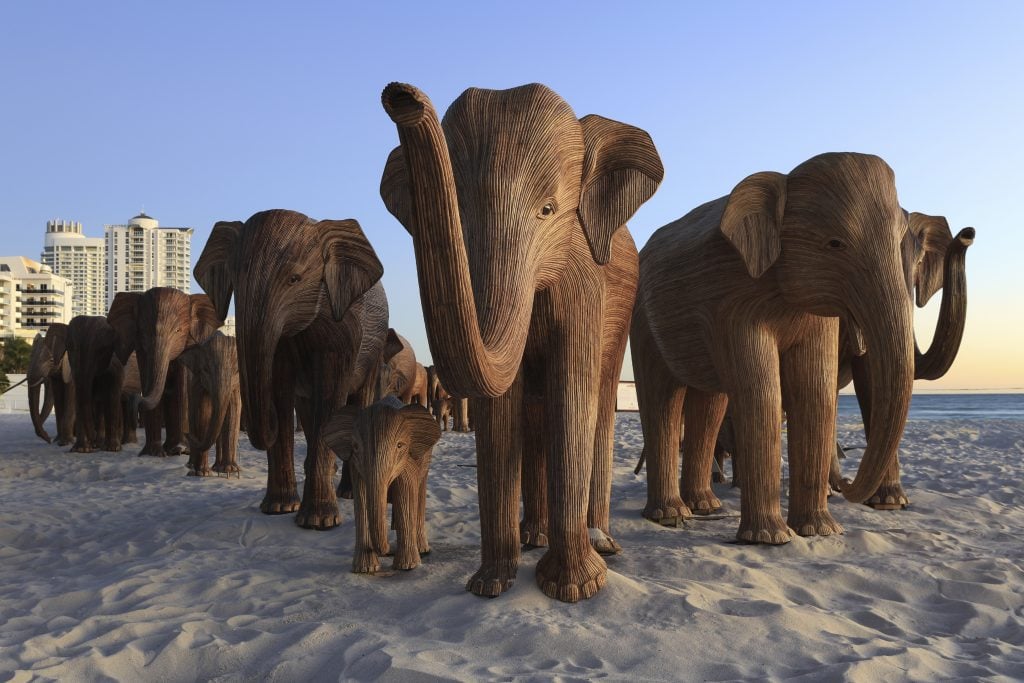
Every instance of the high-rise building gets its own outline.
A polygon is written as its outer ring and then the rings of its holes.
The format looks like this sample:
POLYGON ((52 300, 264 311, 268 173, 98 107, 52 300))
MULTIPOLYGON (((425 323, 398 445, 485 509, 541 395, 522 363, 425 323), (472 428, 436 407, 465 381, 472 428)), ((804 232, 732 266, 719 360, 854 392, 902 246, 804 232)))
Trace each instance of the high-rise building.
POLYGON ((73 286, 70 280, 53 273, 49 266, 21 256, 0 257, 0 336, 17 336, 30 339, 38 332, 44 332, 52 322, 68 323, 73 316, 72 308, 73 286))
POLYGON ((72 305, 73 315, 105 315, 107 310, 105 244, 103 238, 91 238, 84 236, 81 222, 58 220, 48 220, 41 262, 51 268, 54 273, 70 280, 74 291, 72 305))
POLYGON ((188 227, 161 227, 156 219, 141 212, 124 225, 105 225, 105 237, 107 261, 106 286, 107 308, 118 291, 141 292, 154 287, 171 287, 189 293, 191 282, 191 240, 194 230, 188 227))

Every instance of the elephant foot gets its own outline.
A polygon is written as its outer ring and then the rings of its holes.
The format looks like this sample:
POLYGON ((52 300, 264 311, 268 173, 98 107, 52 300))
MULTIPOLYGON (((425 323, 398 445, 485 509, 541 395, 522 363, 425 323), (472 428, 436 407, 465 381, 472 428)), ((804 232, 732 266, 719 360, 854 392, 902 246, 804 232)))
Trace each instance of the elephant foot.
POLYGON ((792 531, 777 512, 772 514, 756 516, 752 522, 741 518, 740 526, 736 538, 743 543, 781 545, 789 542, 792 538, 792 531))
POLYGON ((231 462, 220 464, 215 463, 212 468, 213 471, 220 475, 229 476, 234 475, 238 478, 240 478, 240 468, 236 463, 231 462))
POLYGON ((420 559, 420 554, 415 546, 407 548, 400 548, 395 554, 393 562, 393 569, 406 571, 414 569, 421 564, 420 559))
POLYGON ((290 492, 273 494, 268 491, 260 505, 260 509, 262 513, 270 515, 288 514, 297 511, 301 504, 298 495, 294 491, 290 492))
POLYGON ((342 499, 347 499, 351 500, 353 497, 353 493, 351 485, 346 486, 344 481, 337 486, 336 493, 337 498, 342 499))
POLYGON ((654 500, 649 497, 642 514, 646 518, 662 525, 676 527, 681 526, 684 521, 692 517, 691 511, 678 495, 660 500, 654 500))
POLYGON ((336 502, 332 501, 328 502, 323 501, 309 504, 303 501, 295 518, 295 523, 302 528, 325 530, 337 527, 341 522, 340 512, 336 502))
POLYGON ((528 549, 540 548, 548 546, 548 538, 546 525, 535 521, 528 521, 524 519, 520 524, 520 543, 528 549))
POLYGON ((160 442, 146 442, 139 453, 140 458, 141 456, 163 457, 166 455, 160 442))
POLYGON ((478 596, 493 598, 510 589, 514 583, 517 571, 517 565, 484 562, 474 575, 467 581, 466 590, 478 596))
POLYGON ((721 502, 715 495, 709 486, 709 488, 685 490, 682 491, 681 498, 685 503, 694 515, 707 515, 713 513, 721 508, 721 502))
POLYGON ((604 556, 610 556, 622 553, 622 547, 608 534, 599 528, 589 528, 588 531, 591 545, 598 554, 604 556))
POLYGON ((843 527, 835 520, 827 509, 821 509, 805 514, 795 514, 791 511, 788 521, 788 526, 800 536, 825 536, 836 535, 844 533, 843 527))
POLYGON ((563 554, 550 548, 540 560, 536 568, 536 581, 541 590, 551 598, 570 603, 589 598, 596 594, 605 585, 607 570, 605 562, 588 543, 588 551, 582 559, 570 564, 563 554))
POLYGON ((38 437, 43 440, 47 443, 52 443, 52 439, 46 431, 42 430, 43 431, 37 431, 35 432, 38 437))
POLYGON ((882 484, 876 491, 873 496, 863 503, 877 510, 896 510, 905 509, 909 504, 909 500, 899 481, 888 484, 882 484))
POLYGON ((110 452, 119 452, 123 449, 120 441, 108 441, 105 445, 103 450, 110 452))
POLYGON ((59 446, 66 446, 73 443, 73 439, 65 437, 59 437, 55 443, 59 446))
POLYGON ((713 471, 712 476, 712 483, 724 483, 725 479, 724 475, 718 471, 713 471))
POLYGON ((162 448, 164 455, 171 456, 190 455, 190 449, 185 443, 179 443, 173 444, 169 442, 165 442, 162 448))
POLYGON ((353 557, 353 565, 352 572, 359 574, 376 574, 380 569, 380 564, 377 554, 371 549, 357 549, 353 557))
POLYGON ((75 442, 69 452, 76 453, 92 453, 97 451, 98 449, 84 442, 75 442))
POLYGON ((187 476, 194 477, 208 477, 213 474, 213 470, 208 467, 190 467, 188 473, 187 471, 187 476))

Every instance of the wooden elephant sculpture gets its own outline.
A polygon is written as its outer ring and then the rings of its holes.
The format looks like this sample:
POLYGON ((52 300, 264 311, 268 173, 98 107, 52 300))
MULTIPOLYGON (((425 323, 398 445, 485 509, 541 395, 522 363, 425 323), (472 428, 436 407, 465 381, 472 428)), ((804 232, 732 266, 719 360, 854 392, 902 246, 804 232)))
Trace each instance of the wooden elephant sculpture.
POLYGON ((641 129, 593 115, 578 118, 564 99, 543 85, 533 84, 507 90, 467 89, 449 108, 442 122, 426 95, 412 86, 394 83, 385 88, 381 102, 397 128, 400 144, 388 158, 380 186, 385 205, 412 235, 428 342, 441 381, 452 395, 470 399, 475 420, 481 524, 481 564, 466 585, 476 595, 497 596, 512 585, 518 567, 521 537, 546 532, 550 544, 536 567, 536 582, 545 594, 566 602, 593 596, 605 582, 606 564, 591 544, 591 535, 610 539, 609 510, 615 396, 635 293, 637 269, 636 247, 624 225, 657 188, 664 172, 651 138, 641 129), (550 481, 523 489, 524 519, 516 529, 522 465, 542 459, 550 481), (543 395, 545 410, 535 413, 523 410, 526 395, 543 395), (523 433, 545 434, 545 440, 524 445, 523 433))
POLYGON ((44 425, 52 409, 55 414, 57 430, 56 439, 59 446, 71 444, 74 439, 75 395, 70 363, 66 354, 67 325, 62 323, 52 323, 44 334, 37 334, 33 342, 27 375, 30 415, 36 435, 48 443, 52 440, 44 425), (41 411, 39 405, 40 389, 44 390, 44 404, 41 411))
POLYGON ((842 493, 857 503, 870 497, 894 462, 909 406, 913 377, 913 326, 900 254, 905 224, 891 169, 877 156, 845 153, 817 155, 788 173, 757 173, 745 179, 727 196, 703 205, 655 232, 641 253, 639 292, 630 335, 647 460, 648 500, 643 514, 654 521, 673 523, 695 511, 709 513, 721 505, 709 486, 715 440, 728 401, 732 411, 737 449, 744 464, 739 540, 775 544, 789 542, 792 529, 802 535, 825 535, 842 531, 827 509, 828 471, 835 444, 839 316, 855 320, 873 351, 869 369, 874 397, 872 434, 857 477, 842 493), (787 413, 790 472, 789 517, 784 522, 780 509, 781 410, 787 413), (686 422, 682 479, 677 481, 680 416, 686 422))
POLYGON ((138 360, 142 389, 141 405, 147 439, 139 455, 165 456, 186 454, 188 376, 178 359, 185 350, 201 342, 213 334, 222 323, 206 294, 188 294, 169 287, 156 287, 143 292, 120 292, 116 294, 106 317, 118 332, 123 346, 135 352, 138 360), (165 439, 161 442, 161 423, 166 432, 165 439))
POLYGON ((209 476, 213 473, 240 476, 237 452, 241 413, 241 398, 237 351, 234 337, 227 336, 218 331, 202 342, 184 350, 178 359, 190 372, 188 407, 190 429, 188 436, 190 451, 188 466, 190 476, 209 476), (216 457, 212 469, 208 463, 208 453, 216 443, 216 457))
POLYGON ((393 329, 389 327, 378 378, 377 400, 390 396, 397 396, 405 404, 415 402, 427 408, 426 376, 424 367, 417 362, 415 352, 410 342, 393 329))
POLYGON ((393 568, 408 570, 420 565, 420 555, 430 552, 425 523, 427 479, 432 449, 440 437, 440 430, 426 409, 416 404, 406 405, 392 395, 365 408, 346 406, 332 416, 324 429, 324 438, 339 457, 350 464, 353 478, 356 541, 353 559, 353 573, 375 573, 379 568, 379 555, 389 554, 387 504, 392 503, 392 525, 397 533, 397 548, 394 554, 393 568))
POLYGON ((194 276, 210 297, 221 321, 227 315, 232 293, 235 297, 236 331, 242 400, 250 442, 268 454, 268 487, 260 508, 266 514, 298 513, 294 521, 301 527, 327 529, 341 523, 334 483, 335 459, 321 437, 326 418, 348 403, 366 407, 372 402, 387 332, 388 306, 381 280, 383 268, 356 220, 315 220, 295 211, 272 210, 256 213, 244 222, 217 222, 194 270, 194 276), (306 439, 305 482, 300 504, 293 463, 294 439, 293 416, 296 407, 306 439))
POLYGON ((122 389, 125 373, 124 363, 130 356, 121 345, 117 333, 104 316, 77 316, 68 323, 66 348, 75 390, 75 440, 70 452, 89 453, 97 450, 120 451, 123 437, 124 416, 123 412, 122 389))

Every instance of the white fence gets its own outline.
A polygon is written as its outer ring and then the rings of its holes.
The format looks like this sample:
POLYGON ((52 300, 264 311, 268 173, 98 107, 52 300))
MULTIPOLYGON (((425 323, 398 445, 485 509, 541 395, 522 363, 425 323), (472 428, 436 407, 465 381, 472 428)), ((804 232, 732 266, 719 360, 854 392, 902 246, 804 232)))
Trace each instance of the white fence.
MULTIPOLYGON (((29 412, 29 406, 27 384, 22 384, 0 396, 0 413, 23 412, 29 412)), ((26 374, 9 374, 10 385, 13 386, 25 379, 26 374)))

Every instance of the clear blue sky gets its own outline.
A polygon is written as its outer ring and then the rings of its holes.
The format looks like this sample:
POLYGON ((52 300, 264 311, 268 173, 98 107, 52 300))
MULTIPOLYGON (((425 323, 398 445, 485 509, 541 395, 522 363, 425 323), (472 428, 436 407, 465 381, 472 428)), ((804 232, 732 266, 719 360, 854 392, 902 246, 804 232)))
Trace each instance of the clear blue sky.
POLYGON ((242 219, 263 208, 292 208, 318 218, 358 218, 383 261, 393 323, 427 357, 410 239, 378 199, 380 171, 398 136, 379 104, 380 89, 392 79, 413 83, 427 92, 441 112, 467 86, 502 88, 539 80, 559 92, 579 114, 599 113, 649 130, 667 168, 663 186, 629 224, 640 246, 659 227, 707 200, 726 194, 742 177, 759 170, 786 171, 817 152, 846 150, 879 153, 895 169, 901 201, 907 209, 947 215, 953 228, 975 225, 979 237, 969 253, 970 319, 961 358, 941 387, 1024 387, 1024 236, 1019 209, 1024 186, 1024 2, 649 2, 380 3, 381 9, 340 2, 36 2, 0 4, 0 252, 38 258, 47 218, 82 220, 89 235, 101 236, 103 224, 124 222, 142 208, 165 224, 195 226, 194 255, 198 256, 215 220, 242 219))

